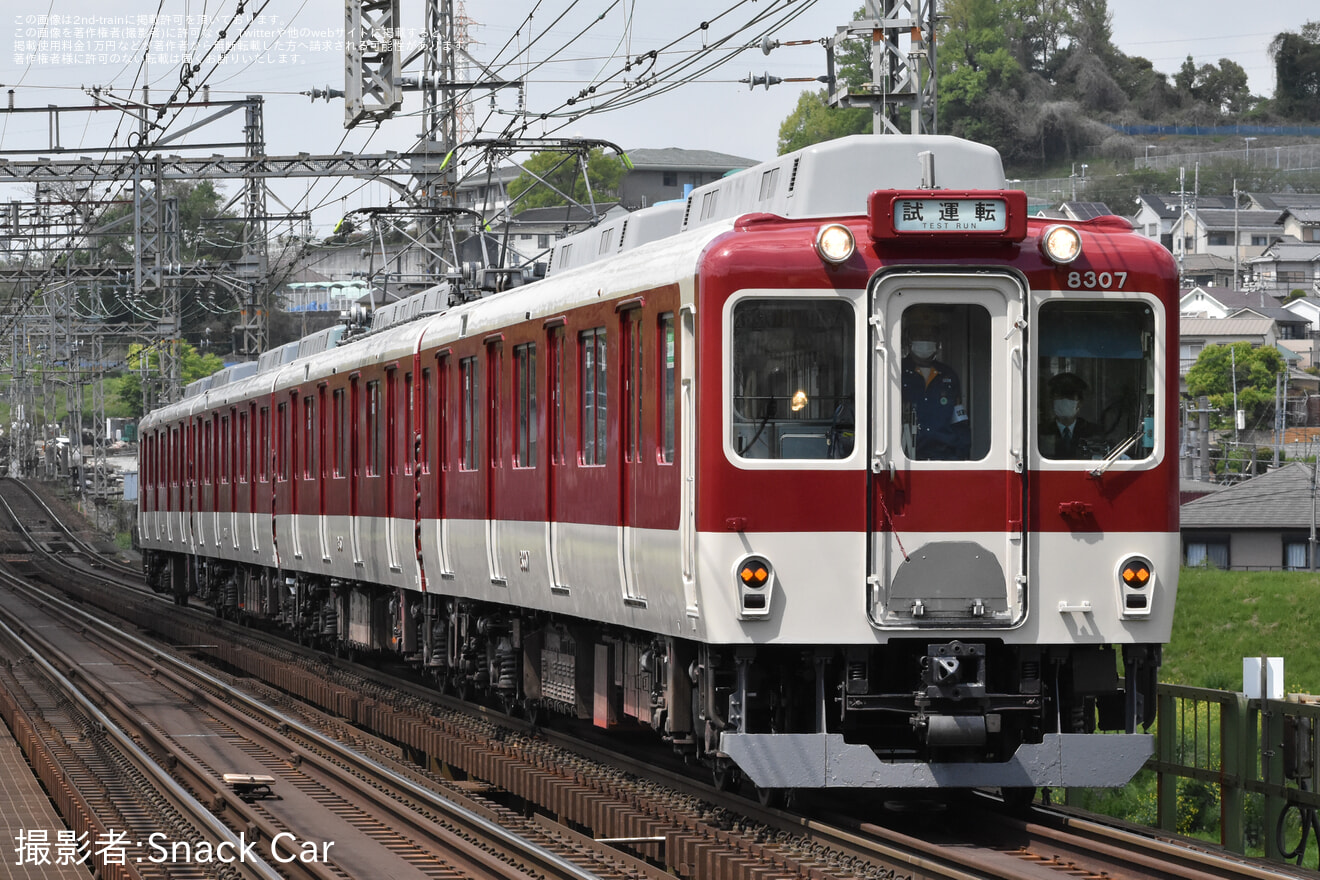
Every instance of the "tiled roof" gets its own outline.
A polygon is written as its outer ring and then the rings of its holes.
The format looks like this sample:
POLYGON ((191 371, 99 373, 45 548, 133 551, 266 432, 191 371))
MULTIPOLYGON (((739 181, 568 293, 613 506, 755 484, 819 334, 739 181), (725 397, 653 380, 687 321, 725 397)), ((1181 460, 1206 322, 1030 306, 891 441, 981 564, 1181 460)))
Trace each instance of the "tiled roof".
POLYGON ((1182 528, 1298 528, 1309 527, 1312 515, 1311 467, 1301 462, 1291 462, 1275 470, 1187 503, 1181 507, 1180 519, 1182 528))
POLYGON ((649 170, 666 169, 683 170, 724 171, 747 168, 757 164, 756 160, 705 150, 692 150, 676 148, 643 148, 626 151, 634 168, 649 170))

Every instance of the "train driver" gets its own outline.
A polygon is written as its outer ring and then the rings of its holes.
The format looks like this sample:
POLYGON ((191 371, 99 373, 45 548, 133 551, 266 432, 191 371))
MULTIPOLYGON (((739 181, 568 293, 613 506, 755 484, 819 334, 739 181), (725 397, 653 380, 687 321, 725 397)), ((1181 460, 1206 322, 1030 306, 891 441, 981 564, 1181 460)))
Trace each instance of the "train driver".
POLYGON ((1060 459, 1092 458, 1093 448, 1101 436, 1100 428, 1079 415, 1087 390, 1087 383, 1075 373, 1063 372, 1051 377, 1046 384, 1050 405, 1050 409, 1040 431, 1041 454, 1047 458, 1060 459))
POLYGON ((936 307, 916 306, 903 312, 903 336, 906 353, 902 362, 902 393, 904 433, 903 444, 910 457, 917 460, 966 460, 970 458, 970 432, 967 412, 963 402, 960 379, 952 367, 937 358, 944 333, 942 315, 936 307))

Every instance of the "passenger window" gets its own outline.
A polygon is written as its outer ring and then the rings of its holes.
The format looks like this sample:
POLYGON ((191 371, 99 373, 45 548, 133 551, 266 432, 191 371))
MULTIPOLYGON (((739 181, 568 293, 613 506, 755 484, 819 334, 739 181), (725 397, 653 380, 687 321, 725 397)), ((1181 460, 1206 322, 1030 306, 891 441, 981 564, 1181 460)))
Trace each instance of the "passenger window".
POLYGON ((732 375, 731 440, 734 453, 743 459, 839 459, 849 457, 854 446, 855 416, 855 313, 850 301, 814 298, 805 300, 749 299, 737 303, 732 314, 732 375))
POLYGON ((1038 449, 1045 458, 1067 460, 1131 460, 1148 458, 1154 450, 1154 416, 1156 379, 1153 364, 1154 336, 1154 314, 1149 304, 1137 302, 1050 302, 1041 306, 1037 376, 1038 401, 1038 449))

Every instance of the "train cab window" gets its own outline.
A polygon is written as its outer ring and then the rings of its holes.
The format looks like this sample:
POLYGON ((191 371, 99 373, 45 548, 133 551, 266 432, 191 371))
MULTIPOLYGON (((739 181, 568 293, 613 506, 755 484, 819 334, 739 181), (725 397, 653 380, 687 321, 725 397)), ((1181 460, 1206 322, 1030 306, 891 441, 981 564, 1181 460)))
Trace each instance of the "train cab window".
POLYGON ((991 353, 990 314, 984 306, 965 303, 923 303, 905 307, 899 320, 902 347, 900 444, 907 458, 918 461, 978 461, 984 459, 990 450, 992 415, 990 378, 991 353))
POLYGON ((1060 460, 1136 460, 1148 458, 1154 451, 1156 377, 1154 367, 1154 314, 1147 302, 1048 302, 1041 306, 1039 321, 1039 357, 1037 367, 1038 447, 1043 458, 1060 460))
MULTIPOLYGON (((813 459, 848 458, 854 445, 855 399, 855 321, 853 305, 845 300, 815 299, 745 299, 735 305, 732 316, 732 390, 730 439, 734 453, 743 459, 813 459)), ((672 453, 672 429, 668 446, 672 453)))

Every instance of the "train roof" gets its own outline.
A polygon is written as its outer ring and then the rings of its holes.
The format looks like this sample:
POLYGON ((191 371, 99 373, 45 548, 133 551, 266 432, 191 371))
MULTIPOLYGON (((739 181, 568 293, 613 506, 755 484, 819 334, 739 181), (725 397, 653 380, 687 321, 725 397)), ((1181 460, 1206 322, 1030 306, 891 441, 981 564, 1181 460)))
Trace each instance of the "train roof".
POLYGON ((550 274, 586 265, 661 238, 751 213, 769 213, 791 219, 864 214, 867 194, 878 189, 916 189, 923 186, 922 153, 934 154, 935 186, 942 189, 997 190, 1006 186, 1001 158, 994 148, 951 136, 855 135, 810 146, 737 172, 693 190, 684 201, 664 203, 620 217, 562 239, 552 251, 550 274))

